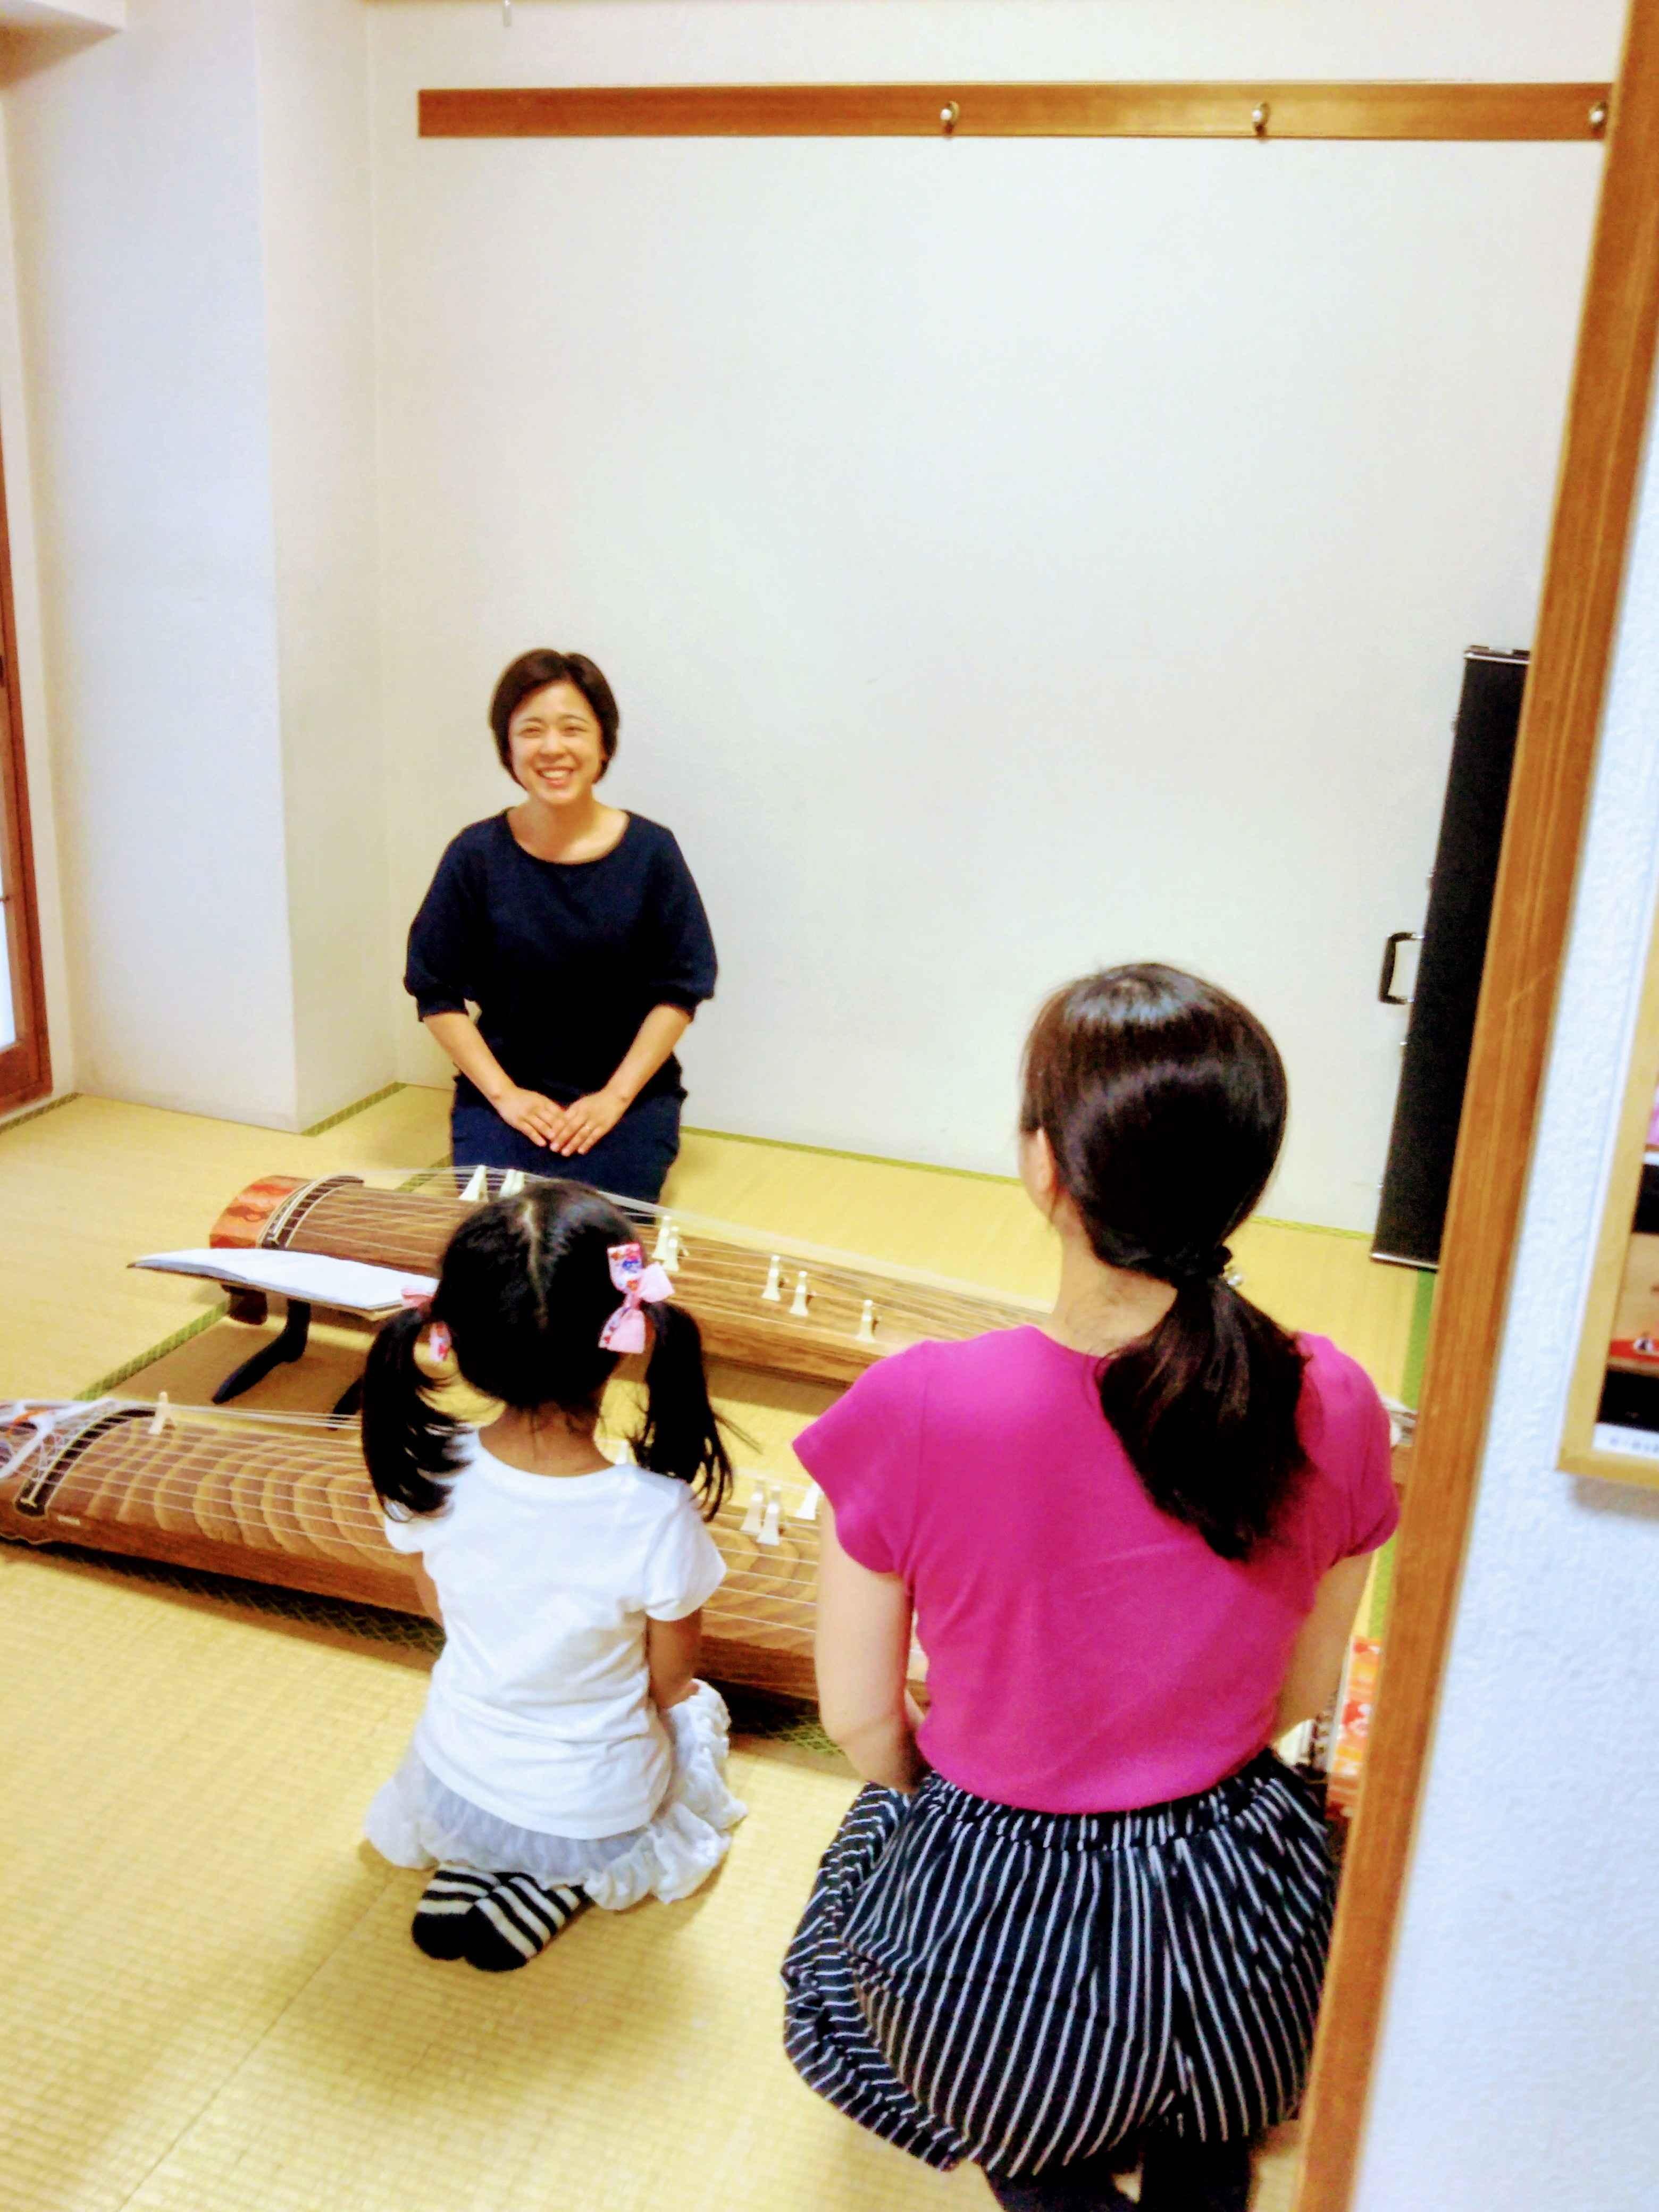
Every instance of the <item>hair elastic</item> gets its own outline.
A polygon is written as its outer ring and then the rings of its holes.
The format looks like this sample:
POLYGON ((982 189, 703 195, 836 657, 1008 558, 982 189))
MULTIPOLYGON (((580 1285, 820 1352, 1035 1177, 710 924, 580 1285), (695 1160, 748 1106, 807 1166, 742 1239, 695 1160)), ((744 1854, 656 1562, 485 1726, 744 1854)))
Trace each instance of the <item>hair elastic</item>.
POLYGON ((659 1262, 645 1262, 642 1247, 636 1242, 608 1248, 607 1255, 611 1283, 623 1293, 623 1303, 609 1316, 598 1340, 602 1349, 624 1353, 644 1352, 646 1342, 645 1317, 641 1310, 644 1303, 665 1303, 674 1295, 672 1279, 659 1262))
POLYGON ((1223 1280, 1232 1263, 1232 1251, 1224 1244, 1196 1252, 1189 1249, 1171 1254, 1158 1254, 1133 1244, 1108 1231, 1097 1233, 1094 1246, 1097 1255, 1109 1266, 1127 1272, 1143 1273, 1176 1285, 1223 1280))
POLYGON ((1189 1281, 1209 1282, 1224 1279, 1232 1261, 1231 1249, 1224 1244, 1196 1256, 1182 1255, 1168 1264, 1169 1278, 1178 1283, 1189 1281))
POLYGON ((404 1308, 416 1313, 431 1324, 425 1332, 425 1349, 434 1360, 441 1364, 451 1359, 453 1347, 450 1330, 443 1322, 430 1322, 433 1290, 420 1291, 405 1285, 400 1292, 404 1308))

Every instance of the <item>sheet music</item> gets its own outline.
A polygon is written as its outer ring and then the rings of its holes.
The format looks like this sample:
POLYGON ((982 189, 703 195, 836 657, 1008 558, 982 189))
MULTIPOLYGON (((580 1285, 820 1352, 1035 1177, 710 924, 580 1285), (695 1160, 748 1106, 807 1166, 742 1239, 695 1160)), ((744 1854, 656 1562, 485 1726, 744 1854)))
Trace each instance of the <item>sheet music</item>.
POLYGON ((294 1251, 199 1248, 149 1255, 132 1261, 134 1267, 198 1276, 367 1316, 381 1316, 402 1307, 405 1290, 418 1297, 430 1294, 437 1279, 355 1261, 294 1251))

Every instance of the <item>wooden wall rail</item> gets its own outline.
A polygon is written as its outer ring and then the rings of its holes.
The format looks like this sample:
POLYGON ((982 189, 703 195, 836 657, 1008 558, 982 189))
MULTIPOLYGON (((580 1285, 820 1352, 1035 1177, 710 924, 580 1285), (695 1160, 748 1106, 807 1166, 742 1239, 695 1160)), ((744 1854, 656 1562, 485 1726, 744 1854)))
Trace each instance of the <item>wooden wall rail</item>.
POLYGON ((1358 1814, 1348 1852, 1304 2130, 1304 2163, 1296 2212, 1348 2212, 1370 2071, 1480 1469, 1540 1091, 1589 795, 1654 375, 1659 296, 1659 0, 1632 0, 1590 262, 1536 638, 1527 689, 1462 1124, 1389 1633, 1358 1814))
POLYGON ((419 95, 419 134, 424 137, 1085 137, 1493 141, 1596 139, 1605 128, 1611 89, 1606 83, 1468 83, 1333 82, 1141 82, 501 88, 422 90, 419 95))

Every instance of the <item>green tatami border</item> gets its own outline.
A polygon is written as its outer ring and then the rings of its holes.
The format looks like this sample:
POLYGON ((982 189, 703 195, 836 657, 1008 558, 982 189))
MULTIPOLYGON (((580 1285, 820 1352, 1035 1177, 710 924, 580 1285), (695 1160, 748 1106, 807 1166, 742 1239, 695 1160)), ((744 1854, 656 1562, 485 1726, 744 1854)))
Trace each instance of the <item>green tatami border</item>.
POLYGON ((400 1080, 395 1080, 366 1097, 301 1130, 298 1133, 304 1138, 312 1138, 329 1131, 373 1107, 394 1096, 408 1086, 400 1080))
POLYGON ((1374 1569, 1364 1633, 1371 1639, 1380 1642, 1383 1638, 1390 1610, 1395 1568, 1397 1538, 1391 1537, 1380 1551, 1374 1569))
POLYGON ((0 1122, 0 1136, 76 1101, 82 1095, 75 1090, 20 1111, 0 1122))
POLYGON ((179 1348, 224 1318, 228 1311, 228 1301, 222 1299, 164 1339, 74 1393, 79 1400, 90 1400, 109 1395, 134 1374, 179 1348))
POLYGON ((1434 1269, 1418 1270, 1412 1318, 1401 1395, 1405 1404, 1415 1410, 1419 1404, 1430 1337, 1437 1274, 1434 1269))
MULTIPOLYGON (((397 1079, 295 1133, 309 1139, 327 1132, 410 1086, 397 1079)), ((0 1136, 79 1099, 84 1094, 74 1090, 21 1111, 0 1122, 0 1136)), ((170 1110, 194 1113, 196 1109, 185 1108, 170 1110)))

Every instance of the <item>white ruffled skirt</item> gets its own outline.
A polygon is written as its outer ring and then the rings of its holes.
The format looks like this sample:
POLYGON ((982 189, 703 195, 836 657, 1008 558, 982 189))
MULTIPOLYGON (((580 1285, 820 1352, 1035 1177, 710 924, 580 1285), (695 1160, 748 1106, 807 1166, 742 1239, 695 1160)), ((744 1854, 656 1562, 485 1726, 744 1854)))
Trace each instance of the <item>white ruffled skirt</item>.
POLYGON ((659 1715, 672 1739, 675 1768, 670 1788, 649 1824, 626 1833, 605 1838, 571 1838, 526 1829, 474 1806, 434 1777, 412 1746, 397 1772, 377 1793, 365 1818, 365 1835, 383 1856, 398 1866, 422 1869, 435 1863, 459 1864, 485 1872, 523 1871, 542 1884, 579 1886, 604 1910, 623 1911, 649 1896, 671 1903, 691 1895, 715 1869, 728 1850, 731 1831, 747 1811, 725 1785, 730 1722, 724 1701, 709 1685, 699 1682, 690 1697, 659 1715))

